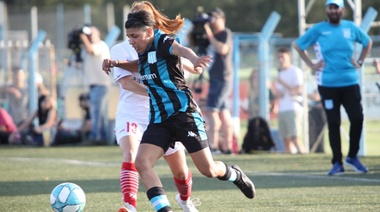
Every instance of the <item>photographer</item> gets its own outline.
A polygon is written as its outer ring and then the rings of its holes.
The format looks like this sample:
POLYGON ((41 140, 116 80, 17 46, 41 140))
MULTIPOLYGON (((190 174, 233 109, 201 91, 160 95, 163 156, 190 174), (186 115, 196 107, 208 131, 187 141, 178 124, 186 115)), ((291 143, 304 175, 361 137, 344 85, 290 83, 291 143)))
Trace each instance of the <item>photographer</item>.
POLYGON ((198 6, 196 14, 192 21, 193 26, 188 35, 188 39, 190 44, 194 49, 195 52, 199 55, 207 55, 207 49, 210 44, 204 27, 205 24, 210 22, 211 18, 210 14, 205 13, 202 6, 198 6))
POLYGON ((91 27, 91 31, 90 35, 83 33, 79 34, 85 49, 86 50, 84 55, 83 60, 84 73, 86 81, 89 86, 89 93, 90 113, 91 121, 92 125, 89 137, 89 144, 105 144, 105 137, 106 133, 104 128, 101 124, 102 104, 104 101, 109 87, 111 83, 110 78, 105 75, 102 70, 102 63, 104 59, 110 58, 110 51, 106 43, 101 40, 99 30, 95 27, 91 27))
POLYGON ((232 47, 233 49, 232 32, 224 26, 226 21, 224 12, 219 8, 215 8, 210 13, 210 23, 206 23, 204 26, 208 40, 214 52, 213 58, 214 62, 209 71, 209 91, 207 101, 205 114, 207 117, 209 127, 208 132, 209 143, 212 150, 220 149, 223 154, 231 154, 233 135, 233 128, 231 120, 231 116, 229 108, 227 108, 227 102, 232 90, 233 69, 232 60, 232 47), (219 143, 219 131, 222 130, 223 138, 219 143))

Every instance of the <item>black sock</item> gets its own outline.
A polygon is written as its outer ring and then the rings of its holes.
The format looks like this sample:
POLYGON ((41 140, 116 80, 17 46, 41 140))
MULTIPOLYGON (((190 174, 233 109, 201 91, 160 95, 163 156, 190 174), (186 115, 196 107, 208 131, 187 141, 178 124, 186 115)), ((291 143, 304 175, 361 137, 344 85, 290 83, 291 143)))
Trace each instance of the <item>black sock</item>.
POLYGON ((225 181, 229 179, 231 175, 231 173, 230 169, 227 165, 227 164, 224 163, 226 167, 226 171, 225 175, 221 177, 216 177, 220 180, 225 181))
POLYGON ((164 188, 160 187, 153 187, 147 191, 147 196, 152 205, 153 206, 154 206, 155 211, 161 212, 165 212, 172 211, 171 207, 166 195, 165 194, 164 188))

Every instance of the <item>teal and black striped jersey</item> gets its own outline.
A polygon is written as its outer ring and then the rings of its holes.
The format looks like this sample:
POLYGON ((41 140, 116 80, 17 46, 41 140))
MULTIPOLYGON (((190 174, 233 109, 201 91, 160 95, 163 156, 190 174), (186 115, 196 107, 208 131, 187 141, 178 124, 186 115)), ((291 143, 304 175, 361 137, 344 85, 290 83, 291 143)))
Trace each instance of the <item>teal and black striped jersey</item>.
POLYGON ((199 109, 193 98, 190 88, 186 84, 183 70, 180 58, 178 56, 172 55, 172 45, 175 39, 171 36, 163 33, 159 30, 155 30, 155 38, 153 44, 143 53, 139 54, 139 72, 142 82, 147 86, 147 90, 150 98, 150 123, 160 123, 172 116, 180 112, 192 112, 199 111, 199 109))

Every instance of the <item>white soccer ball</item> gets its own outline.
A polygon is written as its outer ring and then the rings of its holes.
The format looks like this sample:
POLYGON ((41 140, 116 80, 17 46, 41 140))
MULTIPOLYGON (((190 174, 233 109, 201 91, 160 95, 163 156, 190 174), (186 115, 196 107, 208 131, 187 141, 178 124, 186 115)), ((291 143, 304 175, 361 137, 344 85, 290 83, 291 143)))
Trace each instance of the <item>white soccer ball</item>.
POLYGON ((52 207, 55 212, 82 212, 85 206, 86 200, 85 194, 81 187, 73 183, 68 182, 57 185, 52 191, 50 197, 50 203, 52 207))

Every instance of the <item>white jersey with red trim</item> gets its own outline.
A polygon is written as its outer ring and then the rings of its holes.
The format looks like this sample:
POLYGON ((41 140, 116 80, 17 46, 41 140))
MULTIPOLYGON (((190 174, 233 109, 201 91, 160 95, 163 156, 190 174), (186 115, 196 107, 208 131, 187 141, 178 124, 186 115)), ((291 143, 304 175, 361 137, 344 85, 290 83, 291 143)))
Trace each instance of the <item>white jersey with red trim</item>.
MULTIPOLYGON (((116 117, 116 122, 121 119, 125 120, 125 118, 132 119, 138 123, 147 124, 149 120, 149 97, 138 94, 128 90, 123 89, 119 83, 120 88, 119 101, 117 108, 116 117)), ((128 40, 127 40, 115 45, 111 49, 111 58, 114 60, 119 60, 123 61, 127 60, 130 61, 139 59, 137 53, 133 47, 129 44, 128 40)), ((129 71, 116 67, 113 68, 114 81, 117 82, 122 78, 126 76, 132 76, 135 81, 141 83, 141 81, 138 73, 129 71)))

